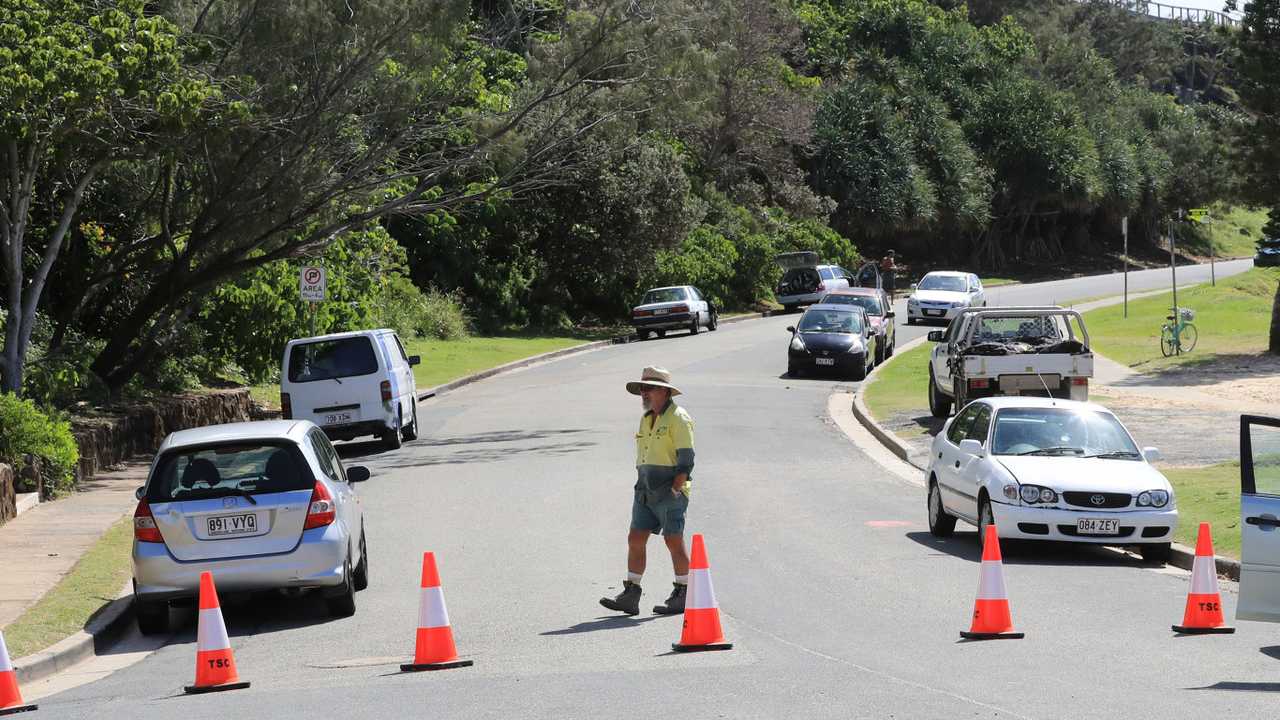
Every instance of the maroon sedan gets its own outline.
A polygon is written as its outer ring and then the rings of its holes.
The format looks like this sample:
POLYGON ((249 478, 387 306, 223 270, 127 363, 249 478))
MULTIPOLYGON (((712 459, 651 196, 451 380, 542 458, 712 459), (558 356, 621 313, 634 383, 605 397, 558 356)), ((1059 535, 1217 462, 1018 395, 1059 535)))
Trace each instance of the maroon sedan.
POLYGON ((896 346, 896 332, 893 320, 895 315, 887 295, 883 290, 872 288, 858 288, 854 287, 830 292, 819 301, 823 304, 840 304, 855 305, 864 308, 872 327, 873 333, 877 336, 875 364, 879 364, 892 355, 896 346))

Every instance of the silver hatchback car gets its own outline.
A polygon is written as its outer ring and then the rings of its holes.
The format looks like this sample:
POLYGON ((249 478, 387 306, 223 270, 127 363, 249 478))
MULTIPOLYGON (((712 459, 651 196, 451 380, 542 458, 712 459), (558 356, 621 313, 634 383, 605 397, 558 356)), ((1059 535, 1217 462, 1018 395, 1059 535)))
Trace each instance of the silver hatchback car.
POLYGON ((351 484, 369 479, 366 467, 345 468, 324 432, 309 421, 287 420, 216 425, 173 433, 164 441, 152 465, 146 484, 137 490, 132 558, 135 611, 141 632, 152 635, 169 631, 169 602, 197 596, 201 571, 211 571, 220 591, 233 592, 278 589, 322 588, 331 615, 349 616, 355 613, 355 593, 368 585, 368 561, 361 503, 351 484))

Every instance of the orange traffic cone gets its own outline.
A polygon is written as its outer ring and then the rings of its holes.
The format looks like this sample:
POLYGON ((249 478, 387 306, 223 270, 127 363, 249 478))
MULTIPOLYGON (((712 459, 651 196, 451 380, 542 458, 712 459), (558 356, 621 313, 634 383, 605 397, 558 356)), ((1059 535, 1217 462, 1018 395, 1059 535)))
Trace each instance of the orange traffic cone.
POLYGON ((212 574, 205 570, 200 576, 200 586, 195 685, 184 687, 185 693, 194 694, 248 688, 251 683, 239 681, 231 647, 222 614, 212 574))
POLYGON ((970 632, 960 631, 961 638, 974 640, 993 639, 1019 639, 1024 637, 1025 633, 1013 631, 1008 598, 1003 576, 1002 560, 996 526, 992 524, 987 526, 982 556, 979 587, 970 632))
POLYGON ((24 704, 18 687, 16 674, 12 666, 2 633, 0 633, 0 715, 14 714, 36 710, 38 706, 34 704, 24 704))
POLYGON ((416 634, 414 663, 400 665, 402 671, 427 671, 472 666, 474 661, 458 659, 435 559, 433 552, 425 552, 424 556, 420 588, 420 600, 418 624, 416 634))
POLYGON ((1216 566, 1209 523, 1202 522, 1199 527, 1190 587, 1185 608, 1183 624, 1171 626, 1175 632, 1185 634, 1233 634, 1236 628, 1225 625, 1216 571, 1216 566))
POLYGON ((689 581, 681 640, 672 646, 674 651, 685 652, 733 649, 733 644, 724 641, 715 594, 702 534, 693 534, 689 581))

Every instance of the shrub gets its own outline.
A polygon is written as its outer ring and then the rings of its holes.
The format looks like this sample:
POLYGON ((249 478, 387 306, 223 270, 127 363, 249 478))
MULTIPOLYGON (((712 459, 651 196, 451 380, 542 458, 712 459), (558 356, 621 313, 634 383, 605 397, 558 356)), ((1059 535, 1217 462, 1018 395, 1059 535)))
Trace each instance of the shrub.
POLYGON ((458 339, 467 336, 467 321, 462 305, 455 296, 432 290, 424 293, 405 276, 397 275, 388 278, 374 303, 376 322, 379 326, 394 328, 403 338, 426 337, 444 340, 458 339))
POLYGON ((47 490, 54 494, 72 489, 74 484, 74 470, 80 456, 67 421, 53 417, 43 412, 30 400, 25 400, 4 392, 0 397, 0 461, 10 464, 19 469, 25 467, 28 455, 36 458, 47 490))

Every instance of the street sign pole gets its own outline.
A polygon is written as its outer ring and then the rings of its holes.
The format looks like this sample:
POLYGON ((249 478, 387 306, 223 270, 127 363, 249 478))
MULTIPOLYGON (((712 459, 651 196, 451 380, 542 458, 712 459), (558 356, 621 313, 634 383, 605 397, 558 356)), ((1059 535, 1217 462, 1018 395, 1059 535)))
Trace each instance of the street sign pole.
MULTIPOLYGON (((1172 291, 1173 297, 1175 322, 1176 322, 1178 301, 1177 300, 1176 259, 1175 249, 1176 243, 1174 232, 1174 223, 1172 218, 1168 219, 1169 242, 1172 285, 1172 291)), ((1181 216, 1181 211, 1178 211, 1179 217, 1181 216)))
POLYGON ((1124 267, 1124 298, 1123 315, 1127 320, 1128 314, 1128 274, 1129 270, 1128 241, 1128 219, 1126 215, 1122 220, 1124 267))

